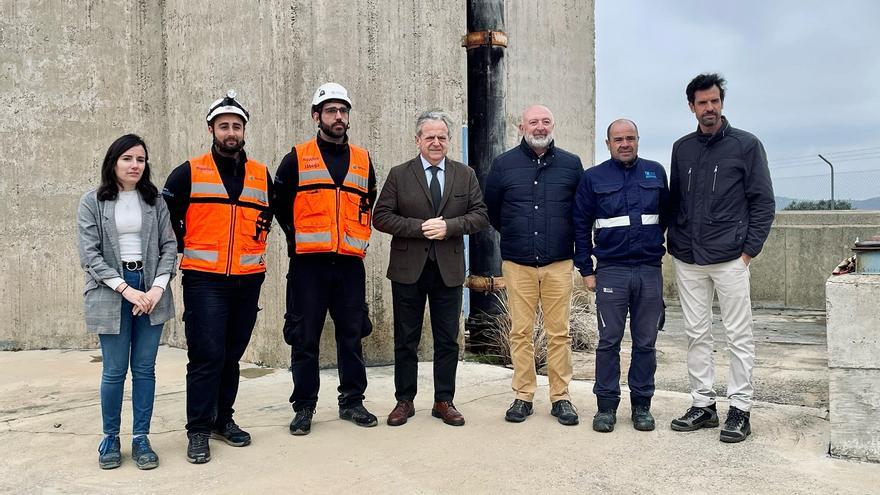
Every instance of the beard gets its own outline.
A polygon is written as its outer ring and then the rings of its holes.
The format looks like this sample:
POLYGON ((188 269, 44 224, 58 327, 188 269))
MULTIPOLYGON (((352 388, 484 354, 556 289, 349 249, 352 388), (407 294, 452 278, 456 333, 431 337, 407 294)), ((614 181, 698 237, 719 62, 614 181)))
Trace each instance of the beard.
POLYGON ((330 137, 338 139, 345 137, 350 126, 346 123, 342 123, 343 129, 341 132, 333 129, 337 123, 335 122, 327 126, 324 122, 319 122, 319 128, 323 134, 330 137))
POLYGON ((704 113, 700 118, 700 122, 703 126, 708 127, 712 127, 718 122, 719 118, 718 114, 714 113, 704 113))
POLYGON ((525 135, 524 138, 528 145, 534 148, 548 148, 550 143, 553 141, 553 137, 552 133, 548 133, 545 137, 539 137, 532 135, 525 135))
POLYGON ((220 142, 214 133, 213 142, 218 151, 222 153, 231 155, 237 153, 242 150, 245 144, 244 139, 238 140, 235 144, 231 146, 227 146, 224 142, 220 142))

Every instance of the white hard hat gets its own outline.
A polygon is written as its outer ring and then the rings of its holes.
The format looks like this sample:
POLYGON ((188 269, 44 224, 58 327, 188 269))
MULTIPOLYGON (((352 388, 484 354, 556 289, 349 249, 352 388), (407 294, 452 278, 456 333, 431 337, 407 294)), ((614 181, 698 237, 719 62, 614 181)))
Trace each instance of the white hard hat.
POLYGON ((350 109, 352 105, 348 95, 347 90, 339 84, 331 82, 329 82, 320 86, 315 93, 312 102, 313 107, 319 105, 328 100, 339 100, 345 102, 350 109))
POLYGON ((229 89, 227 93, 226 97, 217 100, 210 105, 206 119, 206 120, 209 125, 216 116, 223 114, 233 114, 241 116, 246 124, 249 119, 249 114, 244 108, 236 99, 236 91, 233 89, 229 89))

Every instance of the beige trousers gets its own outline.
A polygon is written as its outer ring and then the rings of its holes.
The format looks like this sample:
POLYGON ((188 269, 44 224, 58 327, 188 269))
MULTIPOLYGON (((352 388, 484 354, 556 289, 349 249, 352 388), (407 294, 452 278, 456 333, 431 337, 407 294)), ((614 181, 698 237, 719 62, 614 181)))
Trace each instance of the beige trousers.
POLYGON ((531 267, 507 261, 502 262, 502 273, 506 284, 511 321, 510 344, 514 373, 512 384, 517 399, 532 402, 537 386, 534 352, 533 332, 539 303, 543 311, 544 327, 547 337, 547 365, 551 401, 570 400, 568 388, 572 375, 571 341, 569 329, 570 306, 572 287, 572 260, 564 260, 541 267, 531 267))
POLYGON ((730 360, 728 377, 727 394, 731 405, 743 411, 750 411, 753 400, 752 372, 755 359, 755 352, 750 294, 750 284, 749 267, 738 258, 727 262, 703 266, 685 263, 675 258, 676 280, 689 343, 687 357, 688 372, 694 406, 705 407, 715 403, 713 350, 714 343, 711 331, 713 295, 717 292, 730 360))

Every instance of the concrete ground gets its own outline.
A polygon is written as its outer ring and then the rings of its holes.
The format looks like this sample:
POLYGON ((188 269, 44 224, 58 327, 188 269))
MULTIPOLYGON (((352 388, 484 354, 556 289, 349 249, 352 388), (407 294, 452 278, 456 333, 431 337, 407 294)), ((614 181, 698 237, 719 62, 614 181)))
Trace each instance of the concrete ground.
MULTIPOLYGON (((431 417, 431 363, 420 364, 421 393, 416 402, 417 414, 406 426, 363 429, 337 419, 335 400, 336 371, 322 370, 324 387, 311 435, 296 438, 288 434, 290 375, 285 369, 244 368, 235 419, 255 437, 252 446, 237 449, 212 440, 212 462, 192 466, 185 461, 184 350, 162 347, 159 351, 157 393, 151 438, 162 464, 154 471, 138 471, 127 456, 119 469, 105 472, 97 468, 96 449, 101 437, 98 389, 101 365, 96 350, 2 352, 0 360, 0 492, 7 493, 469 493, 720 493, 875 493, 880 480, 880 465, 827 458, 828 423, 824 409, 759 402, 752 412, 754 434, 743 443, 731 445, 718 442, 719 429, 676 434, 667 425, 689 405, 689 396, 679 392, 658 391, 653 408, 659 426, 653 433, 632 430, 627 403, 622 404, 616 431, 607 435, 591 431, 589 419, 593 412, 590 381, 572 382, 573 401, 581 408, 581 425, 563 428, 549 414, 546 379, 540 376, 535 415, 522 424, 505 423, 503 415, 511 400, 509 369, 464 361, 459 367, 457 404, 467 419, 465 427, 450 427, 431 417)), ((370 368, 366 406, 383 419, 394 405, 392 367, 370 368)), ((130 432, 130 406, 125 403, 123 434, 130 432)), ((129 437, 123 436, 123 456, 129 454, 129 437)))
MULTIPOLYGON (((757 400, 779 404, 807 406, 824 410, 828 410, 828 371, 824 312, 803 310, 755 309, 753 313, 756 354, 754 373, 755 396, 757 400)), ((687 342, 680 306, 668 306, 665 330, 659 334, 656 345, 658 362, 655 380, 657 389, 682 392, 690 391, 686 364, 687 342)), ((723 326, 717 308, 715 308, 712 331, 715 344, 716 392, 719 397, 725 397, 729 359, 723 326)), ((575 379, 594 380, 595 353, 574 353, 574 375, 575 379)), ((626 383, 626 376, 631 355, 631 341, 627 329, 621 349, 622 382, 626 383)))

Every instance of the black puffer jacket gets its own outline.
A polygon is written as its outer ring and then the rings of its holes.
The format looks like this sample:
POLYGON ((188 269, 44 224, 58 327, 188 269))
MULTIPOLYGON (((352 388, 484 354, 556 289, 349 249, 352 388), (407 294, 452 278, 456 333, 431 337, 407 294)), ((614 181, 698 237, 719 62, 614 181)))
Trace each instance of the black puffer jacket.
POLYGON ((765 151, 760 141, 750 133, 732 127, 723 116, 723 127, 713 135, 702 134, 698 130, 681 138, 673 145, 670 182, 671 206, 667 240, 669 253, 683 262, 707 265, 729 261, 745 254, 754 257, 759 254, 768 236, 775 214, 775 200, 765 151))
POLYGON ((573 255, 573 228, 572 213, 574 198, 584 168, 579 157, 557 147, 552 142, 546 153, 539 158, 523 139, 520 145, 496 157, 487 178, 484 197, 491 224, 501 235, 500 249, 502 259, 525 265, 543 266, 556 261, 571 259, 573 255))

